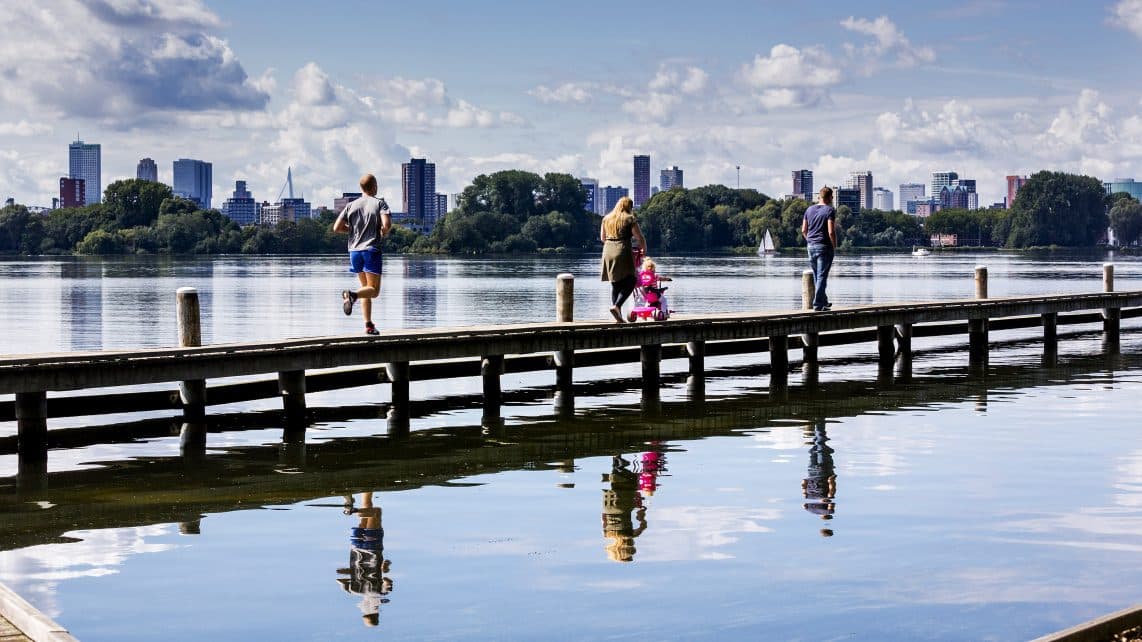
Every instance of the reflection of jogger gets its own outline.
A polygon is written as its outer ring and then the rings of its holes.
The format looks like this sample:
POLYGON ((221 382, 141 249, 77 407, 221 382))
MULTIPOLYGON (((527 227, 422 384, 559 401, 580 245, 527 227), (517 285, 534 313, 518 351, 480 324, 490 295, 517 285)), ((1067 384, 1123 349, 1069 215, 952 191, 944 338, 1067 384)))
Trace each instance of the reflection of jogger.
MULTIPOLYGON (((814 419, 812 424, 805 428, 805 436, 811 446, 809 452, 810 456, 807 476, 802 483, 803 494, 806 501, 804 507, 808 512, 818 515, 824 520, 832 520, 835 511, 836 479, 835 469, 832 455, 834 450, 827 445, 828 439, 825 426, 825 419, 814 419)), ((824 527, 821 531, 822 536, 832 536, 834 531, 824 527)))
POLYGON ((381 508, 373 506, 373 496, 371 492, 361 493, 362 508, 354 508, 352 496, 347 497, 345 514, 358 515, 360 519, 358 526, 351 529, 351 550, 349 567, 338 569, 338 574, 348 576, 337 580, 346 592, 362 596, 360 607, 365 626, 378 626, 380 605, 389 601, 387 597, 393 586, 391 578, 386 576, 390 567, 390 561, 383 558, 383 529, 381 521, 381 508))

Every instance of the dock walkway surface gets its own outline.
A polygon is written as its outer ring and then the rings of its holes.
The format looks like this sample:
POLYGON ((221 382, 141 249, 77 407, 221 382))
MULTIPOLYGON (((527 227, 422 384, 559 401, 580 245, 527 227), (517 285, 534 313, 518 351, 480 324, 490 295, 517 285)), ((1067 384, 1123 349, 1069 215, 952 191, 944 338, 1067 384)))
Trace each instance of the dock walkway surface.
POLYGON ((5 585, 0 584, 0 642, 20 641, 39 642, 76 642, 75 638, 64 628, 45 615, 5 585))

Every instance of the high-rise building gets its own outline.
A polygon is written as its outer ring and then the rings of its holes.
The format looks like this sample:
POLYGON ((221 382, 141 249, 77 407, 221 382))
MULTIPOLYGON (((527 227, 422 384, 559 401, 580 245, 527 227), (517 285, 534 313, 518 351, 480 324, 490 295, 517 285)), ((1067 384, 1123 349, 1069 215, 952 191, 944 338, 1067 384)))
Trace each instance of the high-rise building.
POLYGON ((85 180, 81 178, 60 177, 60 182, 59 201, 60 207, 67 208, 82 207, 85 203, 85 180))
POLYGON ((435 163, 429 163, 424 159, 411 158, 409 162, 402 164, 402 209, 411 225, 421 231, 431 230, 435 225, 437 217, 436 210, 436 198, 435 163))
POLYGON ((606 186, 599 189, 601 205, 601 213, 604 215, 612 211, 622 197, 629 196, 629 192, 627 188, 623 187, 606 186))
POLYGON ((137 165, 137 179, 154 182, 158 182, 158 173, 157 166, 154 160, 150 158, 142 158, 137 165))
POLYGON ((69 145, 69 178, 84 180, 85 204, 100 203, 102 194, 101 181, 101 146, 97 144, 86 144, 81 140, 76 140, 69 145))
POLYGON ((582 177, 578 179, 585 196, 585 203, 584 207, 585 211, 598 214, 599 204, 599 193, 598 180, 593 178, 586 177, 582 177))
POLYGON ((664 169, 660 171, 660 187, 661 191, 666 191, 676 187, 684 187, 683 175, 683 171, 676 166, 674 166, 669 169, 664 169))
POLYGON ((834 202, 837 208, 847 205, 853 214, 858 214, 862 209, 862 197, 861 192, 858 188, 842 187, 835 190, 834 197, 834 202))
POLYGON ((969 192, 962 186, 943 186, 939 194, 939 204, 941 209, 951 208, 962 209, 967 209, 969 206, 969 192))
POLYGON ((212 163, 186 158, 173 161, 173 193, 178 196, 195 201, 201 209, 209 209, 212 205, 212 163))
POLYGON ((634 155, 633 160, 633 203, 635 208, 639 208, 649 200, 651 194, 650 191, 651 186, 650 179, 650 155, 634 155))
POLYGON ((871 209, 873 206, 873 177, 871 171, 866 170, 862 171, 851 172, 844 187, 852 189, 856 189, 860 191, 861 209, 871 209))
POLYGON ((925 185, 916 183, 899 184, 898 195, 901 210, 911 214, 915 214, 914 202, 925 200, 925 185))
POLYGON ((959 179, 958 173, 954 171, 946 172, 934 172, 931 174, 930 193, 932 199, 939 199, 942 187, 954 187, 954 182, 959 179))
POLYGON ((304 197, 289 197, 281 199, 279 205, 282 209, 281 215, 284 220, 297 221, 305 219, 312 218, 313 214, 312 206, 310 202, 305 201, 304 197))
POLYGON ((894 195, 892 191, 882 187, 875 187, 873 190, 873 208, 882 211, 892 211, 894 207, 893 199, 894 195))
POLYGON ((259 220, 259 205, 247 188, 247 182, 240 180, 235 182, 235 188, 231 197, 226 199, 221 208, 221 213, 236 223, 243 226, 256 224, 259 220))
POLYGON ((435 220, 440 220, 444 215, 448 213, 448 195, 443 193, 435 193, 435 220))
POLYGON ((453 193, 448 195, 448 211, 459 210, 462 193, 453 193))
POLYGON ((801 169, 792 171, 792 193, 800 195, 807 202, 812 203, 815 198, 813 180, 813 171, 806 169, 801 169))
MULTIPOLYGON (((1016 175, 1006 175, 1007 189, 1006 206, 1009 210, 1011 208, 1018 192, 1029 179, 1028 177, 1016 175)), ((1129 180, 1133 183, 1133 178, 1129 180)))
POLYGON ((350 192, 341 194, 343 196, 335 198, 333 208, 335 213, 339 214, 350 204, 355 200, 361 197, 364 194, 360 192, 350 192))

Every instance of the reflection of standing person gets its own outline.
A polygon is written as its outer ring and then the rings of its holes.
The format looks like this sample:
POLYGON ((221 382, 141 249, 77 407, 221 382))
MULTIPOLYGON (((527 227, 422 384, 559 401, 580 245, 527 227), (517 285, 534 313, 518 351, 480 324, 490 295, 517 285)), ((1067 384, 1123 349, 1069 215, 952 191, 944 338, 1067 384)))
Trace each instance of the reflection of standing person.
POLYGON ((338 569, 338 575, 347 575, 337 580, 346 592, 362 596, 360 607, 365 626, 378 626, 380 605, 389 601, 387 597, 393 587, 391 578, 385 576, 390 567, 390 561, 383 558, 383 529, 381 521, 381 508, 373 506, 373 496, 371 492, 361 494, 362 508, 353 508, 352 497, 348 497, 346 514, 357 514, 360 519, 358 526, 351 529, 351 545, 350 564, 348 568, 338 569))
POLYGON ((815 291, 812 305, 814 310, 819 311, 831 309, 831 305, 826 294, 827 278, 833 262, 835 249, 837 244, 835 226, 836 212, 832 205, 833 199, 833 190, 827 186, 820 189, 820 202, 808 208, 804 214, 801 231, 806 241, 810 263, 814 275, 815 291))
POLYGON ((342 305, 345 315, 351 315, 354 303, 361 298, 366 333, 372 335, 379 334, 372 321, 372 300, 379 295, 383 263, 381 245, 383 238, 391 230, 391 218, 389 208, 384 199, 377 197, 377 180, 372 174, 367 174, 359 180, 364 195, 350 203, 339 215, 333 225, 333 232, 349 232, 348 247, 350 258, 350 271, 357 274, 361 288, 342 290, 342 305))
POLYGON ((614 456, 612 462, 612 473, 603 475, 603 481, 610 483, 611 487, 604 490, 602 519, 603 533, 610 541, 604 546, 609 558, 614 561, 631 562, 636 551, 633 541, 647 528, 646 511, 642 497, 639 493, 639 476, 630 467, 630 463, 619 456, 614 456), (636 519, 639 524, 637 528, 633 525, 636 519))
POLYGON ((601 280, 610 282, 612 286, 612 305, 609 311, 618 323, 623 323, 621 308, 636 286, 636 275, 634 257, 632 249, 632 239, 637 240, 644 253, 647 249, 645 239, 633 214, 633 202, 628 196, 620 198, 614 209, 602 219, 600 230, 600 240, 603 244, 601 263, 601 280))
MULTIPOLYGON (((811 426, 805 429, 805 436, 811 445, 807 476, 802 483, 803 494, 806 501, 804 508, 809 512, 820 516, 822 520, 831 520, 835 512, 836 478, 835 469, 832 455, 834 450, 826 444, 829 440, 826 431, 824 419, 815 419, 811 426)), ((832 529, 825 528, 820 531, 823 536, 832 536, 832 529)))

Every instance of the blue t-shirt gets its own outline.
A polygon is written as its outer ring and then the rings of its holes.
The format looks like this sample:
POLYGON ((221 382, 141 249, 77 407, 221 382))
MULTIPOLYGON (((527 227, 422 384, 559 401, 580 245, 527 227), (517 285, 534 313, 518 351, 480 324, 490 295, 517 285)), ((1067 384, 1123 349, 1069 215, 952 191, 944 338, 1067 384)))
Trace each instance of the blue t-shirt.
POLYGON ((804 214, 804 218, 807 224, 805 239, 808 244, 821 244, 831 246, 832 243, 828 233, 828 220, 835 220, 836 212, 832 206, 823 204, 817 204, 809 207, 804 214))

